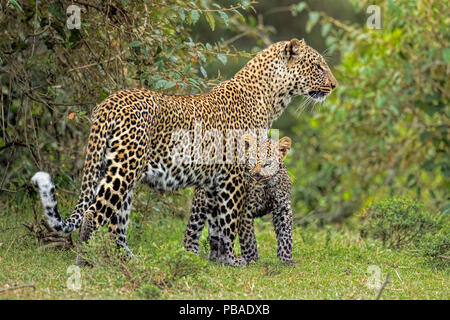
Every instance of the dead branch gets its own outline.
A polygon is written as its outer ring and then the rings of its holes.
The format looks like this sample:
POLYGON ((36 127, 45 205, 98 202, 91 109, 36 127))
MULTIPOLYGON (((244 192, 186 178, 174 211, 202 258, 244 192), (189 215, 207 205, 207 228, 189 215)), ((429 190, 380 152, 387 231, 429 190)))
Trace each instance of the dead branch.
POLYGON ((24 288, 32 287, 31 288, 35 289, 35 285, 33 284, 24 284, 26 285, 14 286, 9 288, 1 289, 0 288, 0 293, 2 293, 8 291, 12 291, 24 288))
POLYGON ((33 208, 34 212, 34 221, 30 223, 22 223, 22 224, 36 240, 37 243, 40 249, 49 248, 54 248, 69 249, 74 247, 72 239, 70 234, 66 236, 60 234, 52 229, 48 223, 44 219, 38 220, 36 211, 34 206, 33 208))
POLYGON ((387 274, 383 283, 378 292, 377 296, 376 296, 375 300, 379 300, 379 298, 380 298, 383 291, 388 282, 388 281, 390 274, 391 273, 387 273, 387 274))

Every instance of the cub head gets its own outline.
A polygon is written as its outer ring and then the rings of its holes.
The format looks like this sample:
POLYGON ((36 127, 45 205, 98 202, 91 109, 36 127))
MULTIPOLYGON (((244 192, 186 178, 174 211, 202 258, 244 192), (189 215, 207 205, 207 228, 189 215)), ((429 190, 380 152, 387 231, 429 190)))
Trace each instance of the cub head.
POLYGON ((337 82, 321 54, 306 44, 304 40, 294 39, 280 43, 286 66, 285 70, 287 75, 285 79, 288 91, 293 95, 303 95, 308 96, 317 101, 323 101, 337 86, 337 82))
MULTIPOLYGON (((256 155, 256 160, 252 161, 250 160, 247 164, 247 170, 250 174, 251 179, 257 182, 264 182, 268 180, 278 173, 282 165, 285 158, 290 151, 291 143, 291 139, 286 136, 277 141, 268 138, 262 145, 257 145, 253 144, 253 147, 260 150, 254 150, 253 155, 256 155)), ((251 147, 249 147, 249 151, 251 154, 251 147)), ((249 157, 251 160, 252 156, 249 157)))

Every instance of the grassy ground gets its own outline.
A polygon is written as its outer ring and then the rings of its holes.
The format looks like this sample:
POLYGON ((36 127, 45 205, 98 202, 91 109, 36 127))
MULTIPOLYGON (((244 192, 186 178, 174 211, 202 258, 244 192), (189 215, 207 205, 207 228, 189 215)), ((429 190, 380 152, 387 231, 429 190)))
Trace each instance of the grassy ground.
MULTIPOLYGON (((389 281, 381 295, 381 299, 450 299, 450 275, 448 270, 434 270, 419 257, 408 251, 393 251, 382 247, 379 242, 360 239, 358 231, 345 227, 338 230, 333 227, 321 228, 294 228, 294 252, 295 266, 285 266, 276 257, 276 240, 269 220, 256 220, 256 226, 260 260, 245 268, 234 268, 207 261, 207 244, 205 231, 201 239, 202 250, 199 256, 184 251, 182 247, 188 208, 177 209, 175 217, 154 205, 152 211, 140 206, 134 210, 129 242, 129 247, 138 258, 123 263, 114 252, 105 232, 97 232, 85 255, 95 266, 78 269, 74 265, 76 254, 73 250, 38 249, 34 238, 28 235, 21 223, 33 221, 33 203, 37 198, 19 204, 12 200, 0 202, 0 299, 374 299, 386 275, 390 274, 389 281), (33 285, 14 290, 9 288, 24 285, 33 285)), ((36 204, 37 212, 41 213, 41 207, 36 204)))

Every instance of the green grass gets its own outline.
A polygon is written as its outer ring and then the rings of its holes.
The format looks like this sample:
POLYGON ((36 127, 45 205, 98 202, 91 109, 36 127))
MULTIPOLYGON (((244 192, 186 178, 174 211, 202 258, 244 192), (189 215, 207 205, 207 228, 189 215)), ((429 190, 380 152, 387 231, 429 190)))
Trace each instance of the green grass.
MULTIPOLYGON (((208 251, 205 231, 201 239, 202 250, 199 256, 183 251, 183 240, 188 208, 184 209, 186 214, 177 216, 138 206, 133 212, 133 223, 129 231, 129 247, 138 258, 123 263, 114 251, 105 232, 98 232, 87 249, 86 257, 95 262, 94 267, 81 268, 81 289, 70 290, 67 284, 74 276, 68 268, 74 264, 76 255, 74 250, 39 249, 34 239, 20 223, 33 221, 33 200, 24 201, 20 206, 11 199, 0 203, 0 299, 374 299, 387 273, 390 274, 389 282, 382 293, 381 299, 450 299, 449 269, 436 270, 430 267, 422 258, 407 250, 399 251, 383 248, 380 242, 371 240, 362 240, 356 228, 344 227, 337 229, 331 226, 321 229, 314 227, 294 229, 294 266, 286 266, 276 258, 276 240, 269 219, 257 220, 256 226, 260 260, 245 268, 237 268, 221 265, 207 260, 208 251), (35 286, 12 290, 3 289, 29 284, 35 286)), ((37 212, 41 214, 41 207, 37 205, 37 212)))

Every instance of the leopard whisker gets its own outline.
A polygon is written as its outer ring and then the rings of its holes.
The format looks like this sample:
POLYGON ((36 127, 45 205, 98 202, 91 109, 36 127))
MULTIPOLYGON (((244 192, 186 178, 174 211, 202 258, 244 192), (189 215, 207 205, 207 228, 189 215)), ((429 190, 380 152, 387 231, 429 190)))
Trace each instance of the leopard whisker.
POLYGON ((312 97, 308 96, 307 95, 306 99, 301 102, 296 109, 296 112, 295 112, 298 118, 301 115, 306 108, 309 103, 313 100, 312 97))

